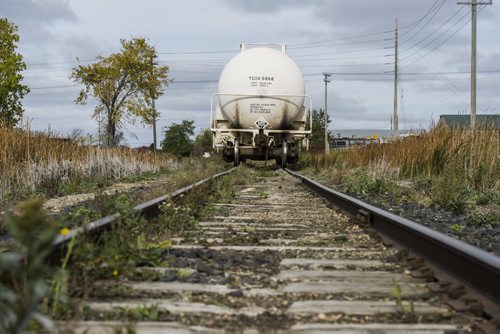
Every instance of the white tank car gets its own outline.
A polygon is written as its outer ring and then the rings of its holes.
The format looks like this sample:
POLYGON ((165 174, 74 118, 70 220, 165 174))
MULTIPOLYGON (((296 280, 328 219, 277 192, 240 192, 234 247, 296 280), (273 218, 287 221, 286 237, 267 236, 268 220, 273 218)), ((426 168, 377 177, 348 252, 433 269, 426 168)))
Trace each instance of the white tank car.
POLYGON ((310 133, 310 124, 309 113, 311 109, 311 100, 305 93, 303 77, 297 65, 286 53, 286 45, 275 46, 242 44, 240 53, 232 58, 225 67, 220 76, 218 93, 213 95, 212 100, 211 122, 214 135, 214 147, 222 148, 225 161, 233 161, 235 165, 247 159, 263 160, 274 159, 282 166, 298 161, 298 156, 301 146, 307 147, 307 137, 310 133), (307 99, 308 109, 303 105, 307 99), (219 104, 214 108, 214 100, 219 104))

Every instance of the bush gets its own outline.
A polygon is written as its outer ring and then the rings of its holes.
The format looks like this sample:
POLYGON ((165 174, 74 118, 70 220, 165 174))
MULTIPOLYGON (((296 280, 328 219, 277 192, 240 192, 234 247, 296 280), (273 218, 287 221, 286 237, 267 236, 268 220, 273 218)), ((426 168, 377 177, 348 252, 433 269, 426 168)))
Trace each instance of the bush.
POLYGON ((39 304, 45 297, 49 288, 46 280, 55 272, 48 264, 48 260, 54 239, 57 234, 54 223, 50 221, 42 208, 42 201, 38 199, 24 203, 17 208, 16 213, 8 214, 6 218, 6 222, 10 235, 16 240, 13 248, 6 252, 0 253, 0 310, 0 333, 18 333, 22 332, 32 325, 32 321, 36 321, 49 331, 53 330, 52 321, 37 310, 39 304))

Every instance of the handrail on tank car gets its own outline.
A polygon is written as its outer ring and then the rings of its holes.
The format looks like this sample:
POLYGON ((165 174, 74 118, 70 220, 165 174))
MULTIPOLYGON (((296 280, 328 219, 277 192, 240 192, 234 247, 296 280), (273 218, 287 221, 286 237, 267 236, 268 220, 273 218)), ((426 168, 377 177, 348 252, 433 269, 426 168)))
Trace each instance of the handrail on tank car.
POLYGON ((210 125, 211 129, 214 129, 213 124, 214 119, 213 115, 214 111, 214 98, 220 96, 230 96, 253 97, 261 98, 268 97, 302 97, 309 100, 309 108, 308 113, 310 126, 309 128, 309 132, 313 131, 312 130, 312 99, 309 95, 301 94, 268 94, 264 95, 250 94, 225 93, 214 93, 211 98, 211 104, 210 125))
POLYGON ((279 46, 283 54, 287 54, 286 53, 287 44, 283 43, 241 43, 240 46, 240 53, 244 52, 247 48, 247 46, 251 46, 252 47, 256 46, 258 47, 265 46, 270 47, 275 47, 279 46))

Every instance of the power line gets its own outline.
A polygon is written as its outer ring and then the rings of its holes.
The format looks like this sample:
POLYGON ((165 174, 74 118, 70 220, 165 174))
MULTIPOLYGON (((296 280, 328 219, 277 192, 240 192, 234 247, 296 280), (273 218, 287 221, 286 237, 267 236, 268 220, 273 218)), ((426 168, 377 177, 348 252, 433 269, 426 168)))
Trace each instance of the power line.
POLYGON ((332 64, 312 65, 301 65, 298 67, 303 68, 310 68, 335 67, 348 67, 367 66, 386 66, 394 63, 360 63, 358 64, 332 64))
MULTIPOLYGON (((466 101, 461 94, 462 93, 460 89, 446 76, 442 76, 446 81, 449 85, 450 88, 451 86, 451 91, 460 99, 464 102, 466 102, 466 101)), ((426 58, 422 59, 431 70, 435 70, 435 68, 426 58)), ((424 65, 421 60, 418 60, 420 63, 424 65)), ((439 80, 444 83, 444 81, 440 79, 437 80, 439 80)), ((416 54, 419 55, 421 54, 416 54)))
MULTIPOLYGON (((454 104, 447 99, 448 98, 443 97, 434 89, 431 88, 433 87, 427 88, 422 81, 413 81, 416 83, 421 87, 426 90, 449 106, 450 108, 459 110, 460 109, 460 105, 456 104, 454 104)), ((422 79, 420 80, 426 80, 424 79, 420 78, 422 79)))
POLYGON ((85 60, 79 60, 69 61, 51 62, 47 62, 29 63, 31 62, 26 63, 27 67, 43 67, 46 65, 58 65, 73 64, 83 62, 90 62, 96 60, 94 59, 87 59, 85 60))
POLYGON ((320 48, 338 46, 351 45, 364 44, 368 44, 377 42, 381 42, 393 40, 393 38, 387 38, 383 39, 376 39, 372 40, 360 41, 344 43, 336 44, 332 44, 317 46, 305 46, 293 47, 289 47, 289 49, 303 49, 308 48, 306 49, 320 48))
MULTIPOLYGON (((421 73, 415 72, 407 72, 403 74, 407 75, 442 75, 465 74, 470 74, 470 71, 457 71, 455 72, 425 72, 421 73)), ((338 75, 380 75, 393 76, 392 71, 390 72, 337 72, 333 73, 337 76, 338 75)), ((477 71, 477 73, 500 73, 500 69, 490 69, 492 70, 487 70, 477 71)), ((316 73, 312 75, 317 75, 321 73, 316 74, 316 73)))
MULTIPOLYGON (((365 48, 361 49, 345 50, 339 50, 341 51, 336 50, 333 52, 323 53, 323 55, 339 54, 354 53, 370 51, 384 50, 387 48, 383 47, 378 47, 374 48, 365 48)), ((293 59, 296 60, 296 58, 302 56, 300 55, 296 56, 293 56, 293 59)))
MULTIPOLYGON (((189 66, 193 65, 212 66, 221 66, 226 64, 230 59, 226 58, 224 59, 168 59, 158 60, 159 63, 169 65, 169 67, 177 66, 189 66)), ((51 63, 47 62, 48 63, 28 63, 28 67, 24 72, 40 72, 63 71, 73 70, 74 67, 67 67, 69 66, 59 67, 53 65, 61 65, 70 64, 73 62, 55 62, 51 63)), ((349 50, 342 50, 333 52, 329 52, 308 54, 300 54, 292 57, 295 61, 307 61, 307 59, 299 59, 301 58, 325 55, 345 54, 380 50, 384 50, 384 47, 379 47, 375 48, 368 48, 349 50)), ((327 60, 339 60, 346 59, 361 58, 384 57, 384 55, 370 55, 368 56, 341 58, 330 58, 327 60)), ((88 62, 93 60, 84 60, 88 62)), ((311 59, 309 60, 313 61, 316 59, 311 59)))
POLYGON ((394 30, 388 30, 390 31, 377 32, 358 35, 351 36, 342 38, 333 39, 318 41, 307 42, 301 43, 294 43, 288 45, 291 47, 307 45, 334 42, 338 41, 347 40, 361 38, 372 36, 385 34, 390 33, 394 30))
POLYGON ((409 33, 415 27, 430 14, 438 2, 440 0, 435 0, 435 2, 433 4, 420 19, 415 22, 411 24, 400 28, 400 30, 403 30, 410 29, 405 32, 401 33, 401 37, 402 36, 409 33))
POLYGON ((400 52, 403 53, 407 52, 410 50, 414 48, 426 40, 437 32, 457 15, 464 7, 461 7, 456 11, 442 24, 436 29, 418 42, 409 48, 400 52))
MULTIPOLYGON (((470 18, 463 24, 454 32, 448 37, 428 52, 421 57, 414 61, 405 65, 401 66, 401 68, 404 68, 409 66, 415 63, 419 60, 424 58, 431 53, 444 44, 463 28, 466 25, 472 20, 470 18)), ((428 46, 441 37, 452 28, 458 24, 462 19, 468 15, 468 13, 464 14, 460 19, 430 42, 425 45, 424 48, 428 46)), ((484 9, 484 5, 483 7, 479 9, 478 13, 482 11, 484 9)), ((415 54, 416 53, 413 53, 408 56, 404 57, 405 59, 415 54)))
POLYGON ((158 54, 167 55, 180 55, 199 54, 213 54, 232 53, 236 53, 239 51, 235 50, 220 50, 218 51, 192 51, 172 52, 158 52, 158 54))
POLYGON ((183 58, 185 59, 161 59, 157 60, 160 62, 167 63, 223 63, 227 62, 230 58, 214 59, 205 59, 207 58, 201 59, 189 59, 183 58))
MULTIPOLYGON (((330 58, 330 60, 345 60, 356 59, 373 58, 377 58, 386 57, 386 55, 369 55, 367 56, 355 56, 339 58, 330 58)), ((328 55, 332 55, 331 51, 330 53, 323 53, 313 54, 299 55, 302 56, 311 56, 328 55)))
POLYGON ((183 81, 174 81, 173 84, 182 84, 199 83, 216 83, 219 81, 217 80, 187 80, 183 81))
POLYGON ((77 87, 77 85, 60 85, 58 86, 54 86, 36 87, 29 87, 30 90, 34 90, 49 89, 58 89, 62 88, 77 87))
POLYGON ((54 72, 69 71, 73 69, 74 68, 56 68, 38 69, 34 69, 32 70, 28 68, 29 69, 24 70, 23 73, 35 73, 42 72, 40 73, 47 72, 54 72))
MULTIPOLYGON (((393 76, 393 74, 389 72, 335 72, 334 74, 337 76, 393 76)), ((454 72, 424 72, 420 73, 416 72, 407 72, 403 75, 410 76, 408 75, 415 76, 442 75, 449 75, 470 74, 470 71, 458 71, 454 72)), ((175 80, 172 84, 172 86, 175 86, 175 84, 185 84, 208 83, 217 83, 219 79, 209 79, 205 80, 175 80)), ((58 86, 32 87, 29 88, 32 90, 55 89, 75 87, 79 87, 76 85, 62 85, 58 86)), ((491 74, 500 73, 500 69, 492 69, 486 70, 477 71, 477 73, 482 74, 491 74)), ((302 75, 305 77, 323 75, 322 73, 306 73, 302 75)), ((173 89, 176 87, 169 87, 168 90, 173 89)))
POLYGON ((406 40, 401 43, 403 45, 407 43, 415 37, 424 29, 425 29, 432 20, 437 14, 443 6, 445 4, 446 0, 442 0, 441 4, 438 6, 430 18, 424 24, 420 29, 406 40))
MULTIPOLYGON (((460 96, 460 92, 458 93, 448 88, 440 78, 440 76, 430 78, 428 77, 424 77, 416 76, 416 77, 424 80, 429 83, 429 85, 433 84, 436 85, 434 82, 438 83, 444 88, 443 95, 445 94, 451 98, 448 100, 454 101, 458 101, 454 103, 468 103, 460 96)), ((436 91, 436 89, 433 90, 436 91)))
MULTIPOLYGON (((420 49, 424 49, 429 46, 433 43, 438 40, 448 32, 454 27, 458 25, 462 20, 468 16, 468 13, 466 13, 461 17, 454 23, 429 42, 420 49)), ((432 48, 431 52, 436 49, 443 44, 461 30, 470 20, 471 19, 469 19, 453 33, 447 38, 433 49, 432 48)), ((416 50, 410 54, 403 57, 403 59, 407 59, 412 56, 416 54, 419 50, 416 50)), ((403 66, 404 67, 408 66, 408 64, 403 66)))

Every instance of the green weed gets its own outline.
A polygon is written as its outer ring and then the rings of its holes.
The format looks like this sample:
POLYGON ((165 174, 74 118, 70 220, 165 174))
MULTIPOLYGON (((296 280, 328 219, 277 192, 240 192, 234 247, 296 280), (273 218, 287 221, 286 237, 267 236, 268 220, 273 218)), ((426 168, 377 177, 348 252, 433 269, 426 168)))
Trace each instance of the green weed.
POLYGON ((464 226, 460 224, 453 224, 449 226, 450 231, 457 232, 459 232, 463 230, 465 226, 464 226))
POLYGON ((194 271, 190 269, 185 268, 181 268, 177 270, 176 276, 180 279, 185 279, 190 277, 193 275, 194 271))
POLYGON ((492 212, 486 212, 480 211, 476 209, 472 209, 474 210, 469 211, 466 216, 467 222, 469 225, 482 226, 487 225, 491 225, 499 222, 497 220, 498 217, 492 212))
POLYGON ((25 331, 29 328, 37 328, 36 322, 50 332, 54 330, 52 320, 38 311, 38 305, 46 296, 49 289, 47 281, 54 273, 54 269, 48 263, 48 258, 52 249, 52 244, 57 232, 55 225, 47 216, 43 209, 41 200, 33 200, 20 205, 14 213, 7 213, 6 222, 10 235, 15 239, 15 244, 11 250, 0 253, 0 310, 0 333, 20 333, 25 331))
POLYGON ((167 229, 172 232, 176 232, 181 234, 187 230, 193 230, 198 228, 198 222, 195 216, 194 217, 194 212, 189 205, 178 205, 170 201, 168 201, 160 206, 161 214, 159 218, 164 224, 167 229))
POLYGON ((392 292, 393 296, 396 300, 395 301, 397 310, 402 314, 405 316, 409 317, 413 317, 415 315, 414 304, 412 300, 411 299, 406 307, 405 307, 403 303, 401 287, 400 286, 397 282, 393 281, 393 287, 392 292))

